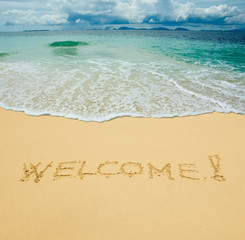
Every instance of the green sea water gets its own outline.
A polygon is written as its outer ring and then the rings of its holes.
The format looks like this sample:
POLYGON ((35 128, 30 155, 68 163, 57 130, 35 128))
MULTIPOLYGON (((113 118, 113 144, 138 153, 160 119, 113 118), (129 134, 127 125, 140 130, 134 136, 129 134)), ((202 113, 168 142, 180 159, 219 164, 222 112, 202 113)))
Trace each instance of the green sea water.
POLYGON ((121 116, 152 117, 156 118, 202 114, 215 111, 220 112, 231 112, 245 114, 245 32, 201 32, 157 31, 77 31, 71 32, 49 31, 44 32, 0 33, 0 106, 34 115, 47 114, 75 118, 86 121, 104 121, 121 116))

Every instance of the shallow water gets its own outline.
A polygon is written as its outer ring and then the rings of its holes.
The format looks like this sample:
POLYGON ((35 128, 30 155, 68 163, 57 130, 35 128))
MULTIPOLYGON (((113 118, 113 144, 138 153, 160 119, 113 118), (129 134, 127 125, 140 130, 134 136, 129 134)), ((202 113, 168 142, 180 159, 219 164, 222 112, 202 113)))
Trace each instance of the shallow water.
POLYGON ((220 112, 231 112, 245 114, 245 32, 192 32, 158 31, 86 31, 66 32, 46 32, 0 33, 0 105, 5 108, 22 111, 34 115, 48 114, 89 121, 103 121, 122 116, 152 117, 156 118, 202 114, 215 111, 220 112))

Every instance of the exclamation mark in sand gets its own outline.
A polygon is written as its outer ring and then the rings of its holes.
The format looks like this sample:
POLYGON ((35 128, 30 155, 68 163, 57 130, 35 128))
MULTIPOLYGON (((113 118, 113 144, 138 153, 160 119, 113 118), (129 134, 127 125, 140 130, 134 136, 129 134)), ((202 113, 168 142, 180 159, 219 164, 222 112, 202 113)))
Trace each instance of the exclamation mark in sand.
POLYGON ((226 180, 223 175, 220 175, 221 170, 220 165, 221 158, 217 155, 211 155, 213 156, 209 156, 209 159, 211 163, 211 165, 214 170, 214 175, 210 178, 213 178, 218 181, 223 182, 221 181, 226 181, 226 180))

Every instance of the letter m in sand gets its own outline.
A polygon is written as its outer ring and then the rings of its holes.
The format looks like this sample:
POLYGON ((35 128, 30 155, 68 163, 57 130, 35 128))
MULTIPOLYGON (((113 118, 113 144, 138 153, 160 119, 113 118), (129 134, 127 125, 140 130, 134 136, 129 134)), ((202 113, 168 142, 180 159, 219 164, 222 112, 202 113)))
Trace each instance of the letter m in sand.
POLYGON ((23 182, 31 180, 30 179, 31 175, 33 175, 34 179, 35 182, 38 183, 40 181, 44 174, 50 166, 51 168, 52 166, 52 162, 50 162, 42 171, 41 169, 38 173, 38 167, 40 166, 41 162, 39 162, 39 163, 35 165, 31 163, 30 162, 30 166, 28 170, 25 162, 23 165, 24 175, 24 176, 19 180, 23 182))

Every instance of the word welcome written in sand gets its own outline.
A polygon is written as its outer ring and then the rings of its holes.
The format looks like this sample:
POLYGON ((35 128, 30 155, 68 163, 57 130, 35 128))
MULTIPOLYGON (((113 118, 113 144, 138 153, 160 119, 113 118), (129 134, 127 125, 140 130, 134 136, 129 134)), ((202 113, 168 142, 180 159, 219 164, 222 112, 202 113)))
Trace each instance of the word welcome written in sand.
MULTIPOLYGON (((150 179, 152 179, 157 176, 165 176, 168 180, 174 181, 175 179, 172 172, 172 167, 171 163, 167 163, 160 169, 155 166, 151 163, 147 163, 147 167, 143 167, 141 163, 131 162, 127 162, 120 164, 116 161, 107 161, 100 164, 94 172, 90 172, 86 171, 86 161, 71 161, 69 162, 62 162, 57 164, 55 169, 52 175, 52 180, 58 180, 63 178, 80 177, 82 180, 84 177, 97 175, 99 176, 103 176, 107 178, 118 175, 124 175, 128 177, 134 177, 132 176, 147 174, 150 179)), ((29 163, 29 169, 26 163, 23 164, 24 176, 20 180, 21 182, 25 182, 33 179, 37 184, 44 177, 46 172, 53 168, 53 162, 51 162, 47 165, 41 169, 41 162, 35 164, 29 163)), ((183 163, 178 165, 178 172, 180 178, 195 181, 202 180, 198 176, 198 172, 196 164, 191 163, 183 163)), ((221 173, 221 165, 220 167, 221 158, 217 155, 213 155, 208 157, 210 162, 213 174, 209 177, 217 181, 222 182, 226 180, 224 176, 221 173)), ((204 178, 206 181, 207 177, 204 178)))

